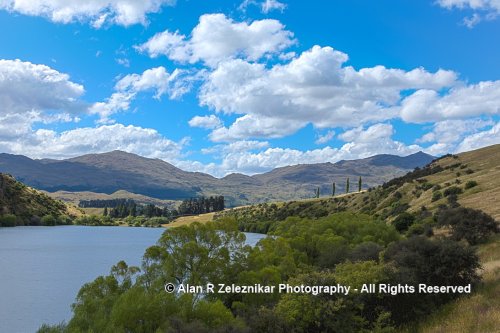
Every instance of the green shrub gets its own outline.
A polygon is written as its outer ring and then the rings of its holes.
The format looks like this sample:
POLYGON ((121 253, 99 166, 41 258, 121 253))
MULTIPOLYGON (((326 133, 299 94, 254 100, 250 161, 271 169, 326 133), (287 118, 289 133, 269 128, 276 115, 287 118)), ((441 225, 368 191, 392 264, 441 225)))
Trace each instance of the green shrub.
POLYGON ((468 181, 465 185, 465 189, 469 189, 474 187, 478 185, 479 184, 475 181, 471 180, 472 181, 468 181))
POLYGON ((41 218, 41 224, 44 226, 55 226, 57 221, 55 217, 52 215, 46 215, 41 218))
POLYGON ((433 193, 431 201, 434 202, 442 198, 442 193, 439 191, 437 191, 433 193))
POLYGON ((397 230, 401 233, 407 230, 413 224, 415 220, 415 216, 409 213, 405 212, 396 217, 396 218, 393 222, 393 224, 396 230, 397 230))
POLYGON ((7 214, 7 215, 0 216, 0 227, 15 227, 16 225, 16 220, 17 220, 16 216, 11 214, 7 214))
POLYGON ((457 195, 463 193, 463 191, 460 187, 454 186, 452 186, 444 190, 444 193, 443 193, 445 197, 449 196, 449 195, 453 194, 457 195))
POLYGON ((425 233, 426 229, 424 225, 420 223, 416 224, 414 224, 409 227, 407 233, 405 234, 409 237, 413 236, 422 235, 425 233))
POLYGON ((485 241, 494 233, 498 233, 498 226, 495 220, 490 216, 482 211, 463 207, 457 207, 459 208, 444 209, 439 212, 437 218, 438 223, 443 226, 451 226, 452 230, 452 239, 457 240, 466 239, 472 246, 485 241))

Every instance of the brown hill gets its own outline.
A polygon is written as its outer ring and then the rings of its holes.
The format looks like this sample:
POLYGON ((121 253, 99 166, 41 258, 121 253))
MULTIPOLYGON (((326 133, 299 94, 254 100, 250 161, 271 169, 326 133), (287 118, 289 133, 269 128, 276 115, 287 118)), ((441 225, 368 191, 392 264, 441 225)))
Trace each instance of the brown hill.
POLYGON ((415 167, 427 164, 434 157, 421 153, 403 157, 388 155, 379 155, 361 160, 343 161, 336 163, 308 164, 284 167, 260 175, 248 176, 240 174, 232 174, 219 179, 203 173, 184 171, 162 160, 146 158, 136 155, 119 151, 86 155, 66 160, 33 160, 24 156, 0 154, 0 171, 12 174, 19 180, 31 186, 50 192, 64 191, 69 192, 87 192, 111 194, 121 190, 160 199, 178 200, 201 195, 225 195, 228 206, 232 206, 276 200, 285 200, 307 198, 312 196, 316 188, 320 187, 323 194, 331 191, 332 182, 336 182, 338 191, 342 191, 347 177, 355 181, 362 175, 364 187, 378 185, 396 176, 402 175, 415 167))

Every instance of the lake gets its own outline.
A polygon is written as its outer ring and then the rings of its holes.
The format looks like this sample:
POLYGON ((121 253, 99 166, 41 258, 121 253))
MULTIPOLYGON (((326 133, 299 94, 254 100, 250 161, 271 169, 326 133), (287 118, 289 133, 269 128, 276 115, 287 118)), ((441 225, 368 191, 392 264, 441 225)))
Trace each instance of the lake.
MULTIPOLYGON (((97 227, 73 226, 57 226, 55 227, 28 227, 0 228, 0 332, 19 333, 35 332, 43 323, 54 324, 71 318, 71 306, 81 286, 101 275, 107 275, 112 265, 123 259, 129 264, 139 266, 146 248, 155 244, 165 229, 161 228, 97 227)), ((254 245, 265 235, 247 233, 247 244, 254 245)))

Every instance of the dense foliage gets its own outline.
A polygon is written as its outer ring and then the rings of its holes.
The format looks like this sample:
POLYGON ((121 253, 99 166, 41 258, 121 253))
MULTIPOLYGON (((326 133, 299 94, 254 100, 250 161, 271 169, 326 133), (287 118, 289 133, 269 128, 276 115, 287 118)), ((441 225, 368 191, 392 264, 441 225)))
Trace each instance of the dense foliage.
POLYGON ((260 241, 256 247, 245 246, 245 236, 240 232, 234 219, 226 218, 207 224, 194 223, 188 226, 167 229, 157 244, 146 250, 141 269, 127 266, 123 261, 113 267, 110 275, 101 277, 82 287, 73 306, 74 315, 69 323, 52 327, 44 326, 39 332, 375 332, 391 332, 393 328, 410 320, 416 320, 455 296, 454 294, 421 296, 417 294, 350 293, 346 295, 341 294, 279 293, 207 293, 203 291, 165 293, 164 284, 185 285, 203 285, 207 283, 231 285, 275 285, 286 283, 296 286, 305 285, 335 285, 339 283, 359 287, 366 283, 409 284, 418 283, 464 285, 477 282, 478 259, 470 248, 450 240, 431 240, 422 236, 403 239, 393 226, 373 220, 370 216, 350 213, 338 213, 327 217, 315 219, 292 217, 276 223, 271 236, 260 241))

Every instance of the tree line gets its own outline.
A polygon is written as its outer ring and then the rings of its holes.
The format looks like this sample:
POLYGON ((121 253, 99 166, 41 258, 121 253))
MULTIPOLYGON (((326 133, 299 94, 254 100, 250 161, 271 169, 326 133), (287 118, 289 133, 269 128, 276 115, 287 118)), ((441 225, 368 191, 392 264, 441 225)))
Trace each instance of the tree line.
POLYGON ((150 218, 155 217, 174 218, 181 215, 201 214, 222 211, 225 207, 224 196, 215 196, 203 197, 184 199, 177 209, 170 209, 167 207, 160 207, 153 204, 142 205, 137 203, 131 199, 109 199, 83 200, 79 202, 79 207, 86 208, 104 208, 103 215, 113 218, 125 218, 129 216, 135 217, 142 216, 150 218))
POLYGON ((224 196, 211 196, 208 197, 191 198, 183 201, 178 209, 180 215, 201 214, 222 211, 225 207, 224 196))

